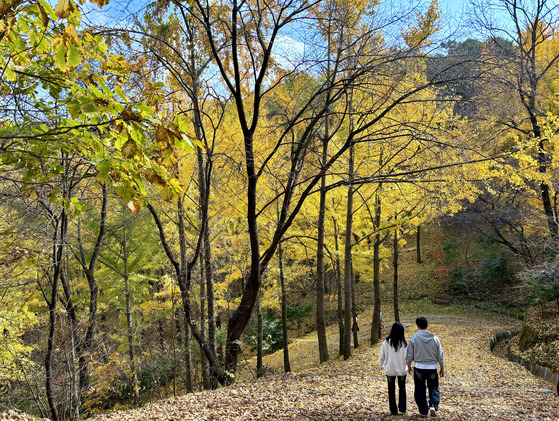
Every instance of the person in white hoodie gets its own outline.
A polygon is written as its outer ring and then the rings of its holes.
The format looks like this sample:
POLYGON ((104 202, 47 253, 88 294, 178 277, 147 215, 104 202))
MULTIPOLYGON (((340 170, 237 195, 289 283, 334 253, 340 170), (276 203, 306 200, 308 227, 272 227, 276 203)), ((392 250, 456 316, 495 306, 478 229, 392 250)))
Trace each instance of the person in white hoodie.
POLYGON ((414 397, 420 413, 423 417, 436 416, 440 401, 438 368, 440 368, 440 377, 444 377, 444 356, 442 347, 439 339, 431 332, 427 330, 428 324, 426 317, 418 317, 415 322, 419 330, 410 339, 407 351, 407 357, 408 372, 412 375, 412 362, 415 362, 413 369, 415 391, 414 392, 414 397), (427 404, 426 389, 428 389, 429 401, 427 404))
POLYGON ((407 344, 404 333, 404 328, 401 323, 397 322, 392 325, 392 327, 389 335, 382 343, 379 356, 379 362, 386 374, 388 385, 389 408, 392 415, 405 414, 406 410, 406 379, 407 371, 406 358, 407 344), (396 377, 398 381, 399 397, 397 405, 395 394, 395 389, 396 377))

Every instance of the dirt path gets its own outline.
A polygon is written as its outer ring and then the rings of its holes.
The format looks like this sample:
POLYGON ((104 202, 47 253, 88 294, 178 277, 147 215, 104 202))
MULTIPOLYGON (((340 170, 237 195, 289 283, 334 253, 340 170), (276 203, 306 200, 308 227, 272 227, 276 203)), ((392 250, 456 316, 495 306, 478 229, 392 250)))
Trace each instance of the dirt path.
MULTIPOLYGON (((315 368, 288 374, 277 375, 235 385, 215 391, 197 393, 155 403, 134 411, 122 412, 96 417, 97 421, 120 420, 269 420, 390 420, 384 374, 377 364, 379 345, 364 350, 347 361, 333 361, 315 368)), ((492 334, 519 327, 511 322, 499 322, 453 316, 431 317, 431 328, 441 339, 445 353, 447 375, 441 382, 441 405, 438 418, 446 420, 559 420, 559 398, 551 392, 553 385, 533 376, 522 367, 494 356, 489 352, 488 343, 492 334)), ((419 419, 413 397, 413 380, 408 378, 408 420, 419 419)), ((407 338, 415 331, 411 326, 407 331, 407 338)), ((412 321, 403 320, 412 326, 412 321)))

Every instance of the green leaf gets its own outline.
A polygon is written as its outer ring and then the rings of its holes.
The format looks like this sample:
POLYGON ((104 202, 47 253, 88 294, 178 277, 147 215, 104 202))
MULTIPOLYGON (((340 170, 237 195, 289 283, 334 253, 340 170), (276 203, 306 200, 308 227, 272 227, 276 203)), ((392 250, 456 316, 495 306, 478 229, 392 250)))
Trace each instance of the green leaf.
POLYGON ((121 87, 119 85, 115 85, 114 88, 115 91, 120 98, 124 101, 128 101, 128 99, 121 87))
POLYGON ((108 48, 105 42, 100 42, 96 44, 96 46, 100 51, 101 53, 106 54, 107 54, 108 48))
POLYGON ((102 92, 93 85, 89 85, 88 88, 93 94, 94 94, 95 98, 104 98, 104 96, 102 92))
POLYGON ((29 33, 29 25, 26 19, 22 18, 18 20, 19 25, 23 33, 29 33))
POLYGON ((67 55, 67 63, 68 67, 74 67, 81 63, 82 59, 81 52, 80 54, 79 48, 74 45, 71 45, 67 55))
POLYGON ((105 95, 105 97, 113 97, 114 94, 113 93, 108 87, 105 82, 104 78, 101 76, 96 78, 96 81, 102 89, 105 95))
POLYGON ((58 20, 53 8, 51 6, 48 1, 44 0, 39 0, 39 2, 41 5, 43 9, 49 16, 53 21, 57 21, 58 20))
POLYGON ((66 61, 67 49, 64 43, 60 43, 56 48, 55 52, 55 56, 54 58, 56 66, 62 71, 66 71, 66 61))
POLYGON ((111 166, 109 162, 105 160, 102 161, 101 161, 97 164, 97 168, 100 174, 99 175, 103 178, 107 178, 110 170, 111 166))
POLYGON ((151 108, 144 103, 142 102, 143 103, 139 103, 134 106, 136 109, 144 111, 148 113, 148 114, 152 114, 153 112, 152 108, 151 108))
POLYGON ((11 82, 15 82, 16 80, 16 75, 14 71, 8 66, 7 65, 4 69, 4 74, 5 74, 7 79, 11 82))
POLYGON ((99 110, 95 105, 93 102, 84 103, 81 109, 84 114, 89 117, 96 116, 99 114, 99 110))

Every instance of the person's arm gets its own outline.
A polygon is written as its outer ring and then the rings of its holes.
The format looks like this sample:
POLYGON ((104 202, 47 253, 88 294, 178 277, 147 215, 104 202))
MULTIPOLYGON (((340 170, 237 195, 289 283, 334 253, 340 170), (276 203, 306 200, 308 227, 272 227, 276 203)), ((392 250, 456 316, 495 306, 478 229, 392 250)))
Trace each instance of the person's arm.
POLYGON ((444 353, 439 339, 438 348, 439 346, 439 351, 438 360, 440 368, 440 376, 441 378, 444 377, 444 353))
POLYGON ((383 341, 383 345, 382 343, 379 356, 379 360, 378 361, 380 366, 383 367, 385 356, 385 344, 383 341))
POLYGON ((408 368, 408 373, 412 375, 412 368, 411 366, 414 359, 414 344, 412 340, 412 338, 411 337, 407 345, 406 360, 408 368))

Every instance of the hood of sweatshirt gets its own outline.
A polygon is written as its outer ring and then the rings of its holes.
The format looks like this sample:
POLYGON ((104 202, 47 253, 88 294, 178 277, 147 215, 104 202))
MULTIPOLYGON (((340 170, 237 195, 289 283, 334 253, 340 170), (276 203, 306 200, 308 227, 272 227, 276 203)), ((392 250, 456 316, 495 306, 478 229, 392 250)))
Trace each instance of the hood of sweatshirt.
POLYGON ((417 335, 417 338, 421 340, 423 342, 428 342, 432 341, 435 336, 435 334, 431 332, 424 330, 419 330, 416 335, 417 335))

